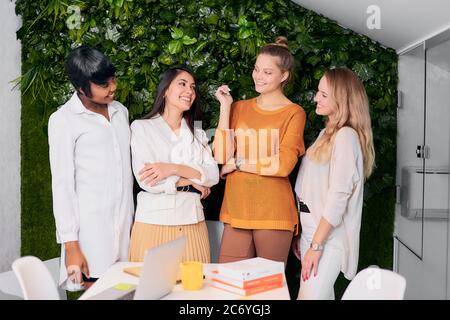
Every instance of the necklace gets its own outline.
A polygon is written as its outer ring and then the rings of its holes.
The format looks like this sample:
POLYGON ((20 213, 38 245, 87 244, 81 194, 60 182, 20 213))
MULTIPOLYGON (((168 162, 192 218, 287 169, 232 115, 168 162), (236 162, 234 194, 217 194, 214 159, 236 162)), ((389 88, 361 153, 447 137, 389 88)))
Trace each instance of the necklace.
POLYGON ((276 110, 282 107, 286 106, 292 102, 288 101, 290 102, 282 102, 274 104, 270 104, 265 105, 261 103, 261 99, 259 98, 262 96, 258 96, 256 99, 256 102, 259 107, 264 110, 276 110))

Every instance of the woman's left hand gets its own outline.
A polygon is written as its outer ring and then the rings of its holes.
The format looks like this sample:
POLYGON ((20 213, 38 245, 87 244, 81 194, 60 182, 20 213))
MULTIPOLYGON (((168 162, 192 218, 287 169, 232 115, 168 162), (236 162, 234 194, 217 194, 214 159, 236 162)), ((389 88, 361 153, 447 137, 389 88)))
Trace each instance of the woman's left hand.
POLYGON ((311 271, 313 272, 314 276, 317 276, 318 270, 319 261, 321 257, 322 253, 322 251, 313 251, 312 249, 308 249, 305 254, 304 258, 302 262, 302 268, 301 273, 303 281, 307 281, 310 277, 311 275, 311 271))
POLYGON ((220 178, 225 179, 227 174, 228 174, 236 170, 236 166, 233 164, 224 164, 221 169, 220 174, 220 178))
POLYGON ((201 199, 206 199, 204 198, 208 197, 211 191, 209 187, 207 187, 195 184, 192 184, 193 187, 201 192, 201 199))
POLYGON ((170 163, 146 163, 143 168, 139 173, 140 177, 139 180, 152 187, 157 183, 162 180, 169 176, 173 175, 174 165, 170 163))

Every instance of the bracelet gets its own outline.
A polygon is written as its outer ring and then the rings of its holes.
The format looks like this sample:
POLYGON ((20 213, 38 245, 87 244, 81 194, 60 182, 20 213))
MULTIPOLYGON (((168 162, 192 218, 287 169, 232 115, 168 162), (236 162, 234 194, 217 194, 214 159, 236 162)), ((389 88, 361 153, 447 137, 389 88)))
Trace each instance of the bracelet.
POLYGON ((243 160, 242 158, 238 158, 235 162, 236 169, 239 171, 240 171, 240 167, 243 161, 243 160))
POLYGON ((311 243, 310 245, 310 249, 313 251, 323 251, 324 247, 325 246, 318 243, 311 243))

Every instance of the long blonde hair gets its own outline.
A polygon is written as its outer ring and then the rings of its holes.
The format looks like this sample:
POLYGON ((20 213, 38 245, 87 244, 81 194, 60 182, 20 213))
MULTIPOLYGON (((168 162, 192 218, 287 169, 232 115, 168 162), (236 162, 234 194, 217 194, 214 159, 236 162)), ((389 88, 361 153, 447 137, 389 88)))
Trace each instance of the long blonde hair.
POLYGON ((352 128, 357 132, 361 146, 363 156, 364 172, 365 178, 368 178, 371 174, 375 165, 375 156, 368 99, 363 83, 354 72, 346 68, 335 68, 327 71, 323 76, 327 82, 330 88, 330 97, 334 102, 335 112, 332 117, 327 119, 324 132, 307 151, 307 154, 310 159, 317 161, 326 161, 330 159, 331 155, 331 151, 335 136, 339 129, 346 126, 352 128))

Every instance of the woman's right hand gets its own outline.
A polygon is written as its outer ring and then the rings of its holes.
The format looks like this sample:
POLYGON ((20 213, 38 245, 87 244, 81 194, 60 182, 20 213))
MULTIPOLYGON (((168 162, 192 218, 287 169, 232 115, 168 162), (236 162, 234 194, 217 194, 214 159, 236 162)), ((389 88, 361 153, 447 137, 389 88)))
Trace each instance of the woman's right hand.
POLYGON ((220 104, 220 108, 223 109, 225 108, 228 112, 230 109, 231 105, 233 102, 233 98, 230 93, 231 91, 228 85, 222 85, 216 90, 215 95, 220 104))
POLYGON ((177 187, 189 186, 193 184, 190 180, 182 177, 177 181, 176 186, 177 187))
POLYGON ((300 238, 299 236, 295 236, 292 241, 292 250, 294 254, 297 258, 300 262, 301 261, 301 257, 300 242, 300 238))
MULTIPOLYGON (((80 249, 78 241, 65 242, 65 252, 66 254, 65 259, 66 269, 70 266, 77 266, 81 272, 85 274, 88 279, 89 277, 89 269, 87 261, 80 249)), ((69 274, 71 275, 67 275, 72 279, 76 281, 73 282, 82 283, 83 281, 81 275, 69 274)))

